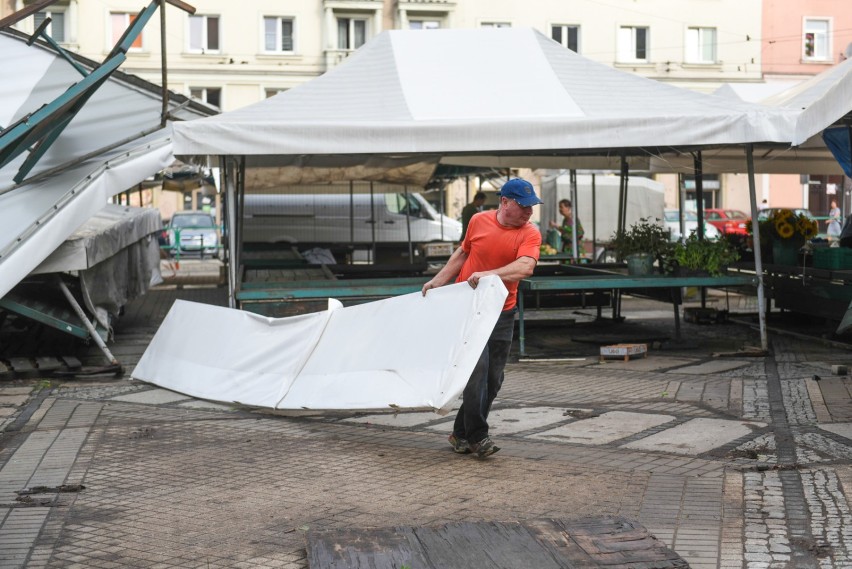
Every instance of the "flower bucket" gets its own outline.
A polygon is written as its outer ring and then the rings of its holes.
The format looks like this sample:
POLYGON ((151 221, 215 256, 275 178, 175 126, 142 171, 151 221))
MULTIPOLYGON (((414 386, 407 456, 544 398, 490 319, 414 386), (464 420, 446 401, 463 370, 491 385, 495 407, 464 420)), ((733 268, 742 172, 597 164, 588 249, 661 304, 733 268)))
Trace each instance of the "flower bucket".
POLYGON ((772 244, 772 255, 774 264, 783 265, 798 265, 800 244, 792 240, 774 240, 772 244))
POLYGON ((654 256, 648 253, 634 253, 636 254, 627 255, 626 260, 628 272, 629 275, 638 276, 646 276, 653 273, 654 256))

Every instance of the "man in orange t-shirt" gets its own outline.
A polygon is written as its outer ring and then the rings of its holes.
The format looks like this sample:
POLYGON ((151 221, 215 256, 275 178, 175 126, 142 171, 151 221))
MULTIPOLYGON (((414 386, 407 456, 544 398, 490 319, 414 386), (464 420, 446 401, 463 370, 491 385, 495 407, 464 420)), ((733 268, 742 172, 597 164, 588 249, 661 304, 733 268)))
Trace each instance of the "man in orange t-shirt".
POLYGON ((466 281, 475 289, 482 276, 499 275, 509 292, 501 314, 463 392, 463 402, 457 414, 453 430, 448 439, 455 452, 462 454, 472 453, 479 457, 486 457, 500 450, 489 437, 487 419, 492 404, 502 384, 512 341, 519 281, 532 275, 539 257, 541 238, 539 230, 529 222, 533 206, 542 203, 528 181, 514 177, 502 186, 499 209, 477 213, 472 217, 462 243, 439 273, 422 287, 422 293, 449 283, 466 281))

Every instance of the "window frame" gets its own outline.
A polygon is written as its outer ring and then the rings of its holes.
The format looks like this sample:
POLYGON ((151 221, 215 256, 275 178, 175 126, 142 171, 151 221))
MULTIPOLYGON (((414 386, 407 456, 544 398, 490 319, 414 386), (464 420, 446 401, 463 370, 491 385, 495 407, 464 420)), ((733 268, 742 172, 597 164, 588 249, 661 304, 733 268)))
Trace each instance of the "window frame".
POLYGON ((59 44, 70 44, 69 35, 68 19, 69 15, 66 7, 53 5, 55 6, 48 6, 43 10, 38 11, 33 15, 34 19, 34 30, 37 29, 41 22, 37 19, 39 15, 44 15, 41 21, 50 17, 51 21, 45 30, 50 37, 59 44), (55 15, 62 15, 62 23, 61 27, 62 33, 62 39, 58 40, 53 32, 56 22, 55 15))
POLYGON ((506 21, 481 21, 479 27, 482 28, 493 28, 497 29, 506 28, 511 28, 513 23, 506 21))
POLYGON ((195 54, 220 54, 223 52, 222 45, 222 14, 197 14, 187 15, 186 53, 195 54), (209 19, 214 18, 218 21, 216 23, 218 47, 214 49, 209 47, 209 39, 208 35, 209 27, 209 19), (202 19, 201 30, 201 47, 197 48, 192 46, 193 36, 193 30, 192 23, 194 19, 202 19))
POLYGON ((803 62, 829 63, 833 61, 832 54, 832 39, 833 21, 831 17, 804 16, 802 22, 802 43, 801 56, 803 62), (826 28, 824 32, 824 49, 825 53, 821 55, 817 54, 818 38, 814 37, 814 54, 809 56, 807 53, 808 49, 808 35, 812 33, 816 34, 820 31, 809 31, 809 24, 816 22, 824 23, 826 28))
POLYGON ((651 62, 650 53, 650 26, 644 25, 638 25, 624 24, 617 27, 617 63, 635 63, 642 64, 651 62), (644 30, 644 43, 645 57, 641 58, 636 55, 639 49, 638 43, 639 39, 637 34, 638 30, 644 30), (629 45, 623 45, 624 39, 623 31, 629 31, 630 34, 629 45), (626 58, 627 50, 628 46, 630 51, 630 56, 626 58))
POLYGON ((267 54, 294 54, 297 50, 297 42, 296 17, 291 15, 281 15, 263 14, 261 24, 262 28, 261 35, 262 53, 267 54), (267 46, 267 41, 266 24, 268 20, 275 20, 275 40, 276 49, 270 50, 267 46), (292 50, 285 50, 281 47, 283 42, 283 36, 282 21, 289 21, 291 28, 291 36, 290 40, 292 45, 292 50))
POLYGON ((223 99, 224 89, 221 87, 192 86, 188 87, 189 97, 203 102, 220 110, 223 110, 223 99), (208 91, 218 91, 219 103, 218 105, 209 102, 208 97, 208 91), (200 91, 202 95, 200 97, 193 94, 194 91, 200 91))
MULTIPOLYGON (((108 28, 112 33, 107 35, 107 44, 105 48, 108 53, 113 48, 125 31, 126 31, 139 15, 138 13, 134 13, 123 11, 109 11, 107 16, 109 24, 108 28), (119 31, 114 28, 117 16, 123 18, 123 28, 119 31)), ((146 30, 143 28, 141 32, 128 49, 128 53, 137 53, 147 51, 147 47, 146 30)))
POLYGON ((442 19, 421 17, 414 17, 408 19, 408 29, 413 30, 427 31, 428 30, 440 29, 443 27, 443 23, 442 19), (422 27, 416 28, 411 26, 415 23, 420 23, 422 27), (437 24, 434 26, 426 26, 427 23, 432 23, 437 24))
POLYGON ((581 53, 580 50, 582 36, 581 35, 581 24, 550 24, 551 32, 550 37, 564 47, 576 53, 581 53), (572 29, 575 30, 576 38, 575 36, 576 49, 573 49, 569 44, 570 33, 568 31, 572 29), (558 28, 560 31, 560 39, 556 40, 554 37, 554 31, 558 28))
POLYGON ((370 38, 372 17, 366 15, 350 14, 335 14, 336 28, 337 32, 336 36, 337 50, 351 52, 356 50, 365 44, 370 38), (355 25, 356 22, 364 22, 364 41, 359 45, 355 45, 356 40, 355 38, 356 34, 355 25), (341 45, 340 26, 342 21, 347 21, 347 31, 348 45, 341 45))
POLYGON ((708 26, 687 26, 686 33, 684 59, 684 63, 699 65, 710 65, 718 63, 718 32, 717 28, 708 26), (711 45, 712 53, 711 59, 708 60, 704 58, 704 50, 705 44, 704 37, 707 32, 712 32, 712 41, 711 45))

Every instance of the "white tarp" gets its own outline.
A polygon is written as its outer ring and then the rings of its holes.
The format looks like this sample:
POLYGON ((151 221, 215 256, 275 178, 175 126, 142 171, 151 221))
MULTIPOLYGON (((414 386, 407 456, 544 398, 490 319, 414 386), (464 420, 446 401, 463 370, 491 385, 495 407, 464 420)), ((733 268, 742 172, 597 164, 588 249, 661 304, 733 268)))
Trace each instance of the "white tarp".
MULTIPOLYGON (((171 164, 173 160, 169 127, 160 129, 161 94, 153 85, 116 72, 95 93, 39 161, 29 175, 33 180, 17 185, 13 180, 27 155, 26 151, 0 170, 0 297, 4 296, 58 247, 82 224, 105 206, 109 198, 133 186, 171 164)), ((67 61, 51 50, 38 45, 26 46, 27 37, 8 29, 0 33, 0 130, 53 101, 82 77, 67 61)), ((211 114, 194 108, 179 108, 174 100, 168 105, 173 115, 185 120, 211 114)))
POLYGON ((447 411, 461 393, 500 314, 508 291, 497 276, 483 278, 475 290, 465 282, 432 290, 425 296, 415 293, 345 308, 333 299, 327 312, 275 319, 237 310, 181 301, 175 303, 133 372, 131 377, 202 399, 278 409, 349 409, 426 408, 447 411))
POLYGON ((546 155, 555 151, 597 151, 650 147, 714 145, 760 142, 791 143, 799 110, 775 108, 693 92, 614 69, 586 59, 530 28, 414 31, 386 31, 369 42, 338 67, 312 81, 258 103, 217 116, 174 125, 176 155, 246 155, 249 166, 262 159, 269 166, 270 156, 315 155, 395 155, 473 153, 481 155, 546 155))

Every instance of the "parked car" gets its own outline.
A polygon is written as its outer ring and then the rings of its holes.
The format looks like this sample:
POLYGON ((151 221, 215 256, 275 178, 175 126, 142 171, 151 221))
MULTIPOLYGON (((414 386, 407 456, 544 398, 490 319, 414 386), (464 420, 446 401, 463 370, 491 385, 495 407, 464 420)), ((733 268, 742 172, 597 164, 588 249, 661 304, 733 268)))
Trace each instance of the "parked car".
POLYGON ((181 256, 207 256, 219 258, 220 254, 220 246, 219 234, 213 216, 203 211, 182 211, 174 213, 166 229, 171 256, 176 255, 179 251, 181 256))
POLYGON ((739 210, 729 209, 706 209, 704 212, 706 221, 716 227, 722 234, 747 235, 747 228, 746 223, 750 217, 746 213, 739 210))
MULTIPOLYGON (((665 226, 670 232, 672 242, 682 240, 685 236, 681 235, 679 219, 679 210, 675 209, 666 209, 664 212, 664 222, 665 226)), ((684 211, 684 229, 687 236, 695 232, 698 227, 697 212, 689 211, 684 211)), ((705 219, 704 226, 704 234, 706 239, 715 239, 719 238, 721 234, 719 230, 705 219)))

